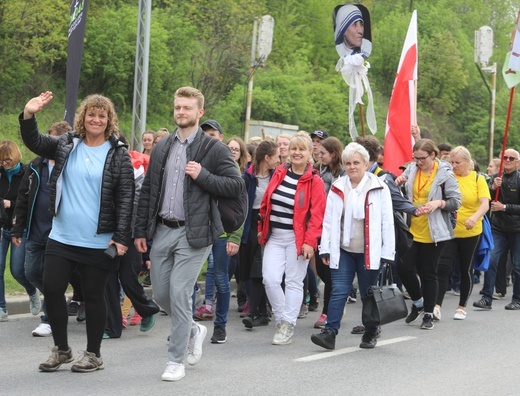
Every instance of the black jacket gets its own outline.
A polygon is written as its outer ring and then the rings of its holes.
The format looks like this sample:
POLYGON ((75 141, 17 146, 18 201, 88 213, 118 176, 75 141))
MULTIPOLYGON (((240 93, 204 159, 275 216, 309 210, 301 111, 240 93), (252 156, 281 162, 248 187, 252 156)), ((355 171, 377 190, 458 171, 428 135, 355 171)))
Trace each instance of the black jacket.
MULTIPOLYGON (((503 174, 498 201, 506 205, 506 211, 500 211, 492 212, 491 220, 492 228, 500 232, 511 233, 516 233, 520 232, 520 172, 514 171, 508 174, 503 172, 503 174)), ((489 182, 489 186, 492 186, 494 180, 497 175, 494 175, 489 182)), ((495 191, 490 188, 491 197, 494 201, 495 191)))
MULTIPOLYGON (((184 206, 186 226, 186 237, 191 247, 198 248, 209 246, 224 232, 216 201, 212 196, 237 197, 241 191, 244 182, 228 147, 221 142, 217 142, 200 162, 202 169, 196 181, 186 175, 184 182, 184 206)), ((155 231, 158 212, 162 203, 162 196, 163 186, 166 182, 163 177, 168 155, 176 135, 176 130, 167 137, 159 141, 152 151, 149 165, 141 191, 134 234, 136 238, 152 238, 155 231)), ((201 146, 206 144, 212 138, 207 135, 199 128, 193 142, 186 147, 187 162, 193 160, 201 146)))
MULTIPOLYGON (((134 193, 134 173, 127 147, 113 134, 109 139, 111 146, 104 165, 100 202, 100 210, 97 233, 114 233, 112 239, 116 242, 127 245, 131 242, 131 229, 132 209, 134 193)), ((61 195, 62 172, 70 154, 82 139, 73 131, 69 133, 56 137, 39 133, 35 117, 24 121, 22 112, 19 119, 23 141, 30 150, 43 157, 55 160, 55 164, 51 178, 51 187, 49 209, 54 216, 57 212, 61 195)))
POLYGON ((12 224, 11 235, 14 237, 22 237, 24 229, 27 229, 27 237, 29 237, 31 222, 38 192, 41 182, 41 177, 44 159, 41 157, 36 157, 28 166, 19 188, 12 224))
POLYGON ((3 217, 4 219, 3 230, 11 230, 13 221, 13 216, 14 212, 19 189, 21 182, 26 170, 26 165, 20 163, 20 171, 17 173, 12 175, 11 181, 9 182, 7 175, 3 167, 0 168, 0 200, 2 200, 2 207, 3 205, 3 199, 8 200, 12 203, 9 208, 4 208, 5 212, 3 217))

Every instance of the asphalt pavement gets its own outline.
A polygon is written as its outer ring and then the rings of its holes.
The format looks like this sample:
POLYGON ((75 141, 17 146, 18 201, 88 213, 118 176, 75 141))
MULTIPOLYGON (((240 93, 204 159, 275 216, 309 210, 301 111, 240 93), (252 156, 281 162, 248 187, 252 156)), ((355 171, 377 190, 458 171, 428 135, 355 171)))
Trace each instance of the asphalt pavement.
MULTIPOLYGON (((120 339, 103 340, 102 348, 105 370, 84 374, 71 372, 69 363, 53 373, 38 372, 38 364, 46 360, 53 345, 51 337, 32 337, 31 332, 39 323, 39 318, 26 313, 15 314, 14 302, 10 301, 9 321, 0 323, 0 395, 53 395, 68 394, 91 395, 204 395, 445 395, 518 395, 518 372, 520 311, 507 311, 503 308, 510 301, 511 287, 505 300, 494 301, 492 311, 475 310, 471 305, 479 296, 480 285, 475 285, 465 321, 452 320, 459 298, 449 293, 445 297, 442 321, 436 322, 434 330, 419 330, 420 320, 407 326, 402 320, 385 326, 376 348, 372 350, 359 349, 360 336, 350 334, 350 329, 360 323, 361 303, 348 304, 334 351, 329 352, 313 344, 309 336, 317 331, 312 327, 321 312, 309 312, 306 318, 298 320, 292 345, 274 347, 271 342, 275 329, 274 324, 246 331, 236 309, 236 299, 232 299, 227 329, 228 341, 224 344, 211 344, 212 321, 200 322, 208 327, 208 335, 204 343, 202 360, 195 366, 186 365, 186 377, 179 382, 162 382, 161 375, 167 362, 166 339, 169 334, 169 317, 158 314, 155 328, 144 334, 137 327, 129 326, 120 339)), ((86 346, 85 323, 78 323, 74 317, 69 317, 69 343, 75 355, 86 346)), ((18 304, 28 307, 28 299, 23 297, 18 304)))

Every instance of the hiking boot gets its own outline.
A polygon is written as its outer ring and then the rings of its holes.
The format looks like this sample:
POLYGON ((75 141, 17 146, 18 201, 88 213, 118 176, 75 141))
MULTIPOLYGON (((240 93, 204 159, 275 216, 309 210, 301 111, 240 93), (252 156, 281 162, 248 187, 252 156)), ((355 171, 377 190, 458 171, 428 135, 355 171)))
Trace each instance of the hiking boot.
POLYGON ((226 332, 224 328, 219 326, 215 326, 213 334, 211 338, 211 343, 216 344, 222 344, 226 342, 227 338, 226 332))
POLYGON ((481 299, 473 303, 473 306, 478 308, 485 309, 489 310, 492 309, 492 301, 488 300, 484 295, 481 299))
POLYGON ((91 372, 104 369, 104 365, 101 357, 98 357, 93 353, 86 351, 81 351, 84 355, 70 368, 74 372, 91 372))
POLYGON ((331 349, 329 350, 335 349, 335 340, 336 336, 333 330, 325 328, 320 333, 311 335, 311 341, 315 344, 326 349, 331 349))
POLYGON ((360 348, 367 349, 372 349, 376 347, 377 341, 378 336, 377 333, 371 332, 365 332, 362 337, 362 341, 359 346, 360 348))
POLYGON ((418 318, 420 314, 424 312, 424 307, 418 308, 416 305, 412 304, 412 307, 410 313, 405 320, 406 323, 409 324, 413 322, 418 318))
POLYGON ((70 346, 67 351, 59 351, 57 346, 52 348, 51 354, 47 361, 39 365, 39 371, 51 372, 56 371, 62 364, 71 362, 74 360, 70 346))

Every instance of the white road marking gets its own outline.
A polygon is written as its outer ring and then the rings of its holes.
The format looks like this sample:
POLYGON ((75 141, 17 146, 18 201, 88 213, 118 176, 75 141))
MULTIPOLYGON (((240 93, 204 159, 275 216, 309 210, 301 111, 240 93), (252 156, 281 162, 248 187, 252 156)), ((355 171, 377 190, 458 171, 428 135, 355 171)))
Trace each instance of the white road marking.
MULTIPOLYGON (((349 353, 357 352, 363 350, 358 347, 349 347, 345 348, 317 354, 305 357, 294 359, 295 362, 301 362, 305 363, 319 360, 333 357, 349 353)), ((379 341, 378 340, 377 347, 402 342, 409 341, 417 338, 418 337, 407 336, 385 340, 379 341)))

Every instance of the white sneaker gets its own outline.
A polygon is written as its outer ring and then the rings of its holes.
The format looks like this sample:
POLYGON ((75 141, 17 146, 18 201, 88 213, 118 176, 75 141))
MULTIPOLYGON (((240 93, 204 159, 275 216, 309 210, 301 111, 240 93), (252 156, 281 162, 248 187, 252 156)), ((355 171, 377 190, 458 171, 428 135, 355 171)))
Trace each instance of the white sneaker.
POLYGON ((272 343, 274 345, 286 345, 292 343, 292 338, 294 334, 294 325, 286 321, 282 321, 281 327, 278 329, 273 338, 272 343))
POLYGON ((2 308, 0 308, 0 322, 8 321, 8 311, 6 309, 2 308))
POLYGON ((32 331, 32 335, 36 337, 44 337, 51 336, 52 334, 51 326, 49 324, 45 323, 40 323, 36 329, 32 331))
POLYGON ((202 355, 202 347, 203 341, 207 333, 207 328, 204 326, 197 323, 198 329, 199 327, 199 332, 195 336, 190 338, 188 346, 188 350, 187 361, 189 365, 195 365, 199 362, 202 355))
POLYGON ((30 304, 30 310, 32 315, 38 315, 41 309, 41 301, 40 297, 39 292, 37 289, 36 291, 33 295, 29 296, 30 304))
POLYGON ((181 363, 172 362, 168 362, 164 372, 162 375, 161 379, 164 381, 177 381, 185 377, 185 368, 183 364, 181 363))

